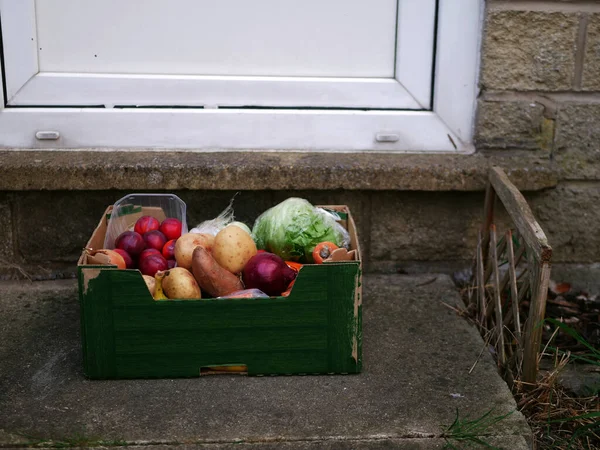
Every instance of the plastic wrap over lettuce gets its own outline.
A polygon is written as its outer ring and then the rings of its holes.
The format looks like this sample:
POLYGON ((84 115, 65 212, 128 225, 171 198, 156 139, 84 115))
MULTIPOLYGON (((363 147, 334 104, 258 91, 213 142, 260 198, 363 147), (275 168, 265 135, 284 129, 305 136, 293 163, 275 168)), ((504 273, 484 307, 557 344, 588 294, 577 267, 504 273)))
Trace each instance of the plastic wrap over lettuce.
POLYGON ((304 199, 292 197, 271 208, 258 217, 252 231, 257 247, 276 254, 285 260, 312 263, 312 252, 315 246, 321 242, 328 241, 332 242, 339 246, 348 248, 350 240, 348 232, 337 222, 339 218, 336 214, 314 206, 304 199))

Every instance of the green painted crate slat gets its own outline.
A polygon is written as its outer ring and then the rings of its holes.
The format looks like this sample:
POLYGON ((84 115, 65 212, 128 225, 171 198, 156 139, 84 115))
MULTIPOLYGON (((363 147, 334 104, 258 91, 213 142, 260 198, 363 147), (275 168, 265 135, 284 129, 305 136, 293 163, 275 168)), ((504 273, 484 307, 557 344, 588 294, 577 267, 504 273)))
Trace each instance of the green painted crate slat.
POLYGON ((198 348, 198 353, 216 351, 226 348, 231 348, 241 351, 249 351, 268 348, 273 350, 300 349, 305 347, 326 349, 328 344, 326 327, 282 327, 274 326, 260 329, 249 329, 241 331, 231 331, 225 327, 220 331, 210 330, 159 330, 148 332, 131 331, 115 333, 115 353, 122 354, 155 351, 161 353, 166 353, 170 351, 193 351, 198 348))
MULTIPOLYGON (((112 267, 79 265, 79 274, 84 372, 93 379, 199 377, 202 368, 225 365, 246 365, 248 375, 351 373, 360 373, 362 361, 361 351, 360 261, 306 265, 301 270, 289 297, 242 299, 153 300, 138 270, 118 270, 112 267)), ((357 246, 355 234, 353 246, 357 246)))
POLYGON ((247 299, 215 299, 155 301, 150 297, 139 271, 80 266, 81 296, 85 373, 91 378, 191 377, 199 375, 201 367, 225 364, 246 364, 250 374, 335 373, 356 373, 360 368, 351 353, 357 326, 354 316, 354 294, 359 273, 359 263, 347 262, 319 266, 309 265, 302 268, 290 297, 247 299))
MULTIPOLYGON (((274 374, 281 375, 308 374, 315 373, 320 374, 327 373, 327 352, 306 350, 294 352, 255 352, 248 364, 248 375, 270 375, 274 374), (260 371, 255 371, 254 366, 261 367, 260 371), (306 371, 307 367, 311 367, 312 371, 306 371)), ((117 356, 116 360, 119 367, 119 378, 140 378, 139 373, 150 374, 156 374, 156 366, 162 366, 163 370, 156 377, 163 378, 188 377, 198 377, 202 363, 196 359, 196 355, 183 353, 176 355, 177 359, 173 361, 173 355, 154 354, 151 359, 146 355, 133 355, 126 357, 117 356)), ((234 352, 223 352, 218 356, 214 356, 215 365, 225 364, 226 361, 234 361, 238 360, 243 363, 242 356, 234 352)))
POLYGON ((249 317, 243 315, 247 312, 247 303, 221 302, 210 306, 212 314, 206 315, 206 308, 203 304, 199 308, 181 307, 173 307, 171 301, 156 302, 163 304, 154 309, 152 314, 147 314, 147 308, 143 306, 118 307, 112 308, 119 313, 114 315, 114 332, 136 330, 142 331, 161 330, 222 330, 223 326, 221 315, 227 317, 227 330, 240 330, 272 326, 275 320, 279 326, 302 325, 327 326, 326 308, 324 304, 313 301, 296 300, 295 302, 281 302, 278 297, 264 301, 253 299, 253 316, 249 317), (293 314, 296 308, 301 308, 304 313, 300 316, 293 314), (144 321, 135 320, 145 313, 144 321))

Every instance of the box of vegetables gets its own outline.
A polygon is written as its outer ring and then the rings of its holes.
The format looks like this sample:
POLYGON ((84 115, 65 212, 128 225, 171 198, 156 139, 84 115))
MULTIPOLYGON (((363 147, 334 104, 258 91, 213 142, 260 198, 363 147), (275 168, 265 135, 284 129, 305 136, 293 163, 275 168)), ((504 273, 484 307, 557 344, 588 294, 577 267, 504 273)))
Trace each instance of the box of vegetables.
POLYGON ((348 207, 343 205, 314 206, 304 199, 290 198, 262 213, 251 227, 235 221, 231 203, 217 218, 208 219, 188 231, 185 204, 177 196, 166 194, 131 194, 107 208, 83 251, 78 264, 84 373, 91 379, 197 377, 207 374, 287 375, 298 374, 349 374, 361 371, 361 260, 355 225, 348 207))

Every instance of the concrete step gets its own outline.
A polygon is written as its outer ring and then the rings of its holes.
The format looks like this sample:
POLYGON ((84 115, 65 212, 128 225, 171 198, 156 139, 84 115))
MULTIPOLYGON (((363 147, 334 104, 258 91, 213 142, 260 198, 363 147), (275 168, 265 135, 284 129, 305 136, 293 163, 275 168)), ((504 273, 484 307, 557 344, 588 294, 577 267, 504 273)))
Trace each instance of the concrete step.
POLYGON ((126 445, 161 450, 178 444, 178 448, 237 449, 398 448, 423 449, 442 448, 445 443, 441 432, 453 422, 457 414, 474 419, 493 409, 494 417, 513 411, 511 415, 483 433, 482 439, 501 448, 524 449, 531 445, 531 432, 486 350, 472 372, 468 373, 482 351, 483 342, 475 329, 445 305, 457 305, 461 301, 450 279, 444 275, 429 274, 423 275, 364 275, 363 343, 364 369, 360 375, 267 377, 218 376, 195 379, 92 381, 82 375, 77 290, 74 280, 28 283, 5 282, 0 284, 0 447, 126 445))

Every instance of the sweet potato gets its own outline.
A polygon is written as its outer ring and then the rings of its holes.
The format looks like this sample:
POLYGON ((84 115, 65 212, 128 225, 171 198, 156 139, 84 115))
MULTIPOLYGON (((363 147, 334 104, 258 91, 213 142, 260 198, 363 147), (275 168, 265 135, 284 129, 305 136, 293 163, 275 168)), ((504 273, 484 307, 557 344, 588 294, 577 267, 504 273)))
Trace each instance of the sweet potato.
POLYGON ((193 252, 192 259, 192 272, 201 290, 215 297, 223 296, 236 291, 243 289, 243 284, 239 277, 233 274, 219 265, 208 251, 202 247, 196 247, 193 252))

